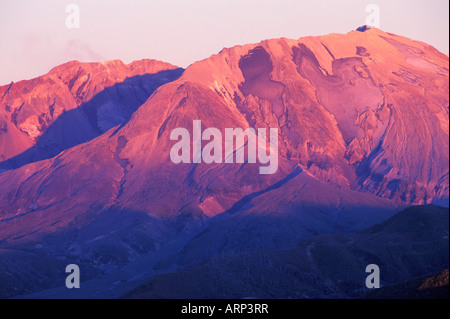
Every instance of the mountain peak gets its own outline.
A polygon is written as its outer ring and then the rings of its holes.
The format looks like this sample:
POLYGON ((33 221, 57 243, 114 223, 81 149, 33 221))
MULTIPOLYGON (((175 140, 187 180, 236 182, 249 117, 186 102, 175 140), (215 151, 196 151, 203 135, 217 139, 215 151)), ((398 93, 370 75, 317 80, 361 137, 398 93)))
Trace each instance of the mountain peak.
POLYGON ((178 76, 180 72, 179 68, 168 63, 149 59, 146 59, 125 64, 120 60, 113 60, 102 62, 82 62, 75 60, 56 66, 46 74, 30 80, 26 80, 0 87, 0 168, 9 169, 59 153, 61 150, 92 138, 114 126, 125 122, 138 106, 142 104, 158 86, 178 76), (134 93, 130 92, 128 86, 137 88, 134 93), (169 73, 157 75, 165 70, 169 73), (36 143, 41 143, 37 148, 36 143))
POLYGON ((368 25, 364 25, 359 27, 355 30, 357 31, 362 32, 364 32, 373 28, 375 27, 368 25))
MULTIPOLYGON (((69 62, 36 79, 0 88, 0 161, 21 153, 27 156, 50 150, 45 157, 33 157, 23 166, 0 173, 0 248, 15 248, 22 254, 37 246, 36 264, 46 267, 49 256, 67 256, 67 260, 86 260, 98 270, 136 262, 130 269, 172 270, 179 266, 189 266, 222 252, 289 248, 310 236, 340 232, 354 233, 387 219, 404 206, 448 199, 449 177, 448 57, 426 44, 376 29, 296 39, 275 39, 234 47, 191 65, 183 74, 173 66, 152 60, 143 60, 126 64, 118 60, 95 63, 69 62), (225 131, 256 131, 277 129, 277 171, 270 175, 259 175, 260 163, 251 160, 251 141, 239 147, 237 137, 228 150, 232 161, 220 149, 225 131), (198 144, 204 160, 206 146, 213 144, 220 159, 209 164, 205 161, 176 163, 170 159, 175 143, 173 133, 180 129, 190 137, 195 135, 194 120, 201 122, 199 138, 192 138, 192 151, 198 144), (207 127, 218 133, 213 143, 204 138, 207 127), (247 160, 236 161, 242 150, 247 160)), ((417 241, 427 237, 427 219, 407 215, 385 224, 391 231, 382 242, 371 236, 383 235, 383 230, 361 235, 375 245, 367 259, 358 254, 353 260, 372 262, 373 252, 398 239, 399 230, 407 228, 417 241)), ((32 263, 25 270, 22 256, 14 253, 9 260, 3 253, 0 259, 1 274, 19 268, 21 282, 27 282, 36 269, 32 263)), ((305 242, 301 260, 320 260, 336 250, 334 245, 317 254, 318 247, 305 242)), ((448 248, 448 226, 428 245, 448 248)), ((404 256, 436 256, 425 253, 428 246, 417 255, 408 241, 404 256)), ((327 265, 341 265, 343 270, 356 269, 335 259, 327 265)), ((13 285, 4 285, 4 275, 0 280, 0 291, 13 285)), ((412 270, 426 262, 410 263, 412 270)), ((430 223, 440 226, 448 225, 448 213, 446 222, 430 223)), ((345 244, 350 248, 362 236, 345 244)), ((388 248, 384 256, 390 259, 392 255, 388 248)), ((438 256, 448 258, 440 248, 438 256)))

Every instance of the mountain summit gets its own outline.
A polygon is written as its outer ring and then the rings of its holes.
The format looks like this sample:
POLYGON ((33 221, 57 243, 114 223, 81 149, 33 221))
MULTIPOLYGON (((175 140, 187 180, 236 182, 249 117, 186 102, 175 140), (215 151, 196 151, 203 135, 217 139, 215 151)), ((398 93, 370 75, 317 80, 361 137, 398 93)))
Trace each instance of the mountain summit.
POLYGON ((116 125, 125 123, 131 115, 153 92, 157 87, 174 79, 181 73, 181 69, 164 62, 149 59, 133 62, 127 65, 120 60, 97 63, 84 63, 72 61, 56 67, 46 74, 35 79, 23 81, 0 87, 0 170, 20 167, 25 164, 54 156, 66 149, 94 138, 116 125))
POLYGON ((159 266, 190 265, 227 250, 278 249, 294 245, 306 237, 326 233, 359 231, 388 218, 407 205, 448 201, 449 169, 449 58, 429 45, 373 28, 362 32, 293 39, 275 39, 224 49, 219 53, 189 66, 182 75, 170 73, 163 82, 143 104, 126 110, 127 101, 117 104, 101 97, 99 103, 88 106, 113 83, 123 81, 117 96, 126 91, 132 101, 142 87, 128 84, 126 77, 147 72, 173 72, 174 67, 163 65, 149 71, 138 63, 126 66, 116 60, 106 64, 79 65, 75 62, 56 68, 42 78, 0 88, 2 123, 0 143, 5 160, 45 140, 46 128, 63 116, 64 104, 76 108, 88 102, 83 118, 73 117, 73 131, 85 124, 99 132, 63 145, 61 153, 0 174, 0 246, 10 249, 39 242, 42 248, 35 254, 65 252, 71 259, 75 256, 105 264, 122 265, 136 261, 141 255, 157 251, 166 256, 159 266), (223 133, 228 128, 274 128, 278 130, 278 171, 271 175, 259 175, 259 164, 172 163, 169 152, 174 143, 170 136, 174 128, 185 128, 192 134, 193 120, 200 120, 204 128, 216 128, 223 133), (167 255, 182 248, 186 254, 167 255), (39 86, 40 98, 36 100, 34 88, 39 86), (10 135, 16 139, 12 147, 10 135))

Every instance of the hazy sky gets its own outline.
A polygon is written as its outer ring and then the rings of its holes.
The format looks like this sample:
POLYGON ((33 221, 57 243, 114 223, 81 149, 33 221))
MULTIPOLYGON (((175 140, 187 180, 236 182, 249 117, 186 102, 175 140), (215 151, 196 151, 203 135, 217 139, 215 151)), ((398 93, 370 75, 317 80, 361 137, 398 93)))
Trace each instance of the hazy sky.
POLYGON ((380 29, 429 43, 444 53, 449 53, 449 0, 290 0, 68 0, 0 0, 0 85, 23 79, 28 79, 48 72, 52 67, 70 60, 97 61, 120 59, 127 63, 137 59, 154 58, 184 67, 218 52, 223 48, 241 44, 258 42, 264 39, 281 37, 294 38, 310 35, 322 35, 334 32, 346 33, 366 23, 366 5, 373 3, 380 7, 380 29), (66 27, 66 5, 74 3, 80 8, 80 28, 70 29, 66 27))

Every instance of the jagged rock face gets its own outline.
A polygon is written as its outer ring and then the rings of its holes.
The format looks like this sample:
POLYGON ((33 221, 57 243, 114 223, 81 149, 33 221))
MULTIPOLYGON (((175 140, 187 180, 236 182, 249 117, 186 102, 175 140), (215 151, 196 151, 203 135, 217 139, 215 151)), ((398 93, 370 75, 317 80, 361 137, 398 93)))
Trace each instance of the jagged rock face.
MULTIPOLYGON (((19 168, 0 173, 0 253, 5 257, 0 267, 10 273, 3 281, 1 296, 28 293, 54 285, 60 279, 50 275, 17 291, 12 290, 15 281, 28 282, 27 270, 46 262, 56 271, 62 261, 78 260, 89 269, 88 278, 96 277, 99 271, 131 263, 127 277, 159 267, 160 271, 193 265, 221 253, 237 250, 284 249, 314 235, 359 231, 384 220, 406 205, 448 200, 449 119, 448 108, 449 79, 448 58, 426 44, 373 29, 362 32, 303 38, 298 40, 276 39, 223 50, 218 54, 190 66, 184 72, 169 65, 148 61, 125 65, 118 61, 91 64, 69 63, 54 69, 43 77, 0 87, 0 143, 1 169, 19 168), (193 135, 193 120, 201 120, 202 128, 216 128, 223 133, 226 128, 278 128, 278 171, 269 175, 259 175, 260 163, 172 163, 169 152, 175 143, 169 137, 174 128, 185 128, 193 135), (31 264, 23 265, 22 258, 28 258, 31 264)), ((374 248, 383 248, 385 244, 373 241, 374 248)), ((108 278, 115 284, 117 273, 108 278)), ((110 292, 107 279, 103 288, 110 292)), ((98 290, 95 280, 91 289, 98 290)))
MULTIPOLYGON (((136 112, 135 116, 118 134, 126 137, 128 142, 121 154, 142 170, 154 176, 150 167, 161 165, 168 174, 176 169, 176 177, 189 176, 203 199, 207 188, 211 199, 223 209, 228 207, 221 202, 225 188, 230 194, 238 188, 241 195, 262 188, 285 177, 297 163, 309 174, 324 183, 370 193, 402 203, 428 203, 437 198, 448 197, 448 58, 426 44, 382 32, 374 28, 362 33, 354 31, 346 35, 335 35, 301 39, 297 41, 283 39, 265 41, 259 44, 225 49, 219 54, 189 67, 181 79, 164 87, 136 112), (249 164, 237 173, 233 166, 206 166, 202 164, 188 168, 173 165, 168 161, 170 129, 178 126, 189 128, 192 119, 201 119, 206 127, 274 127, 280 130, 280 168, 277 175, 261 178, 249 164), (220 176, 233 176, 233 180, 222 181, 220 176), (183 176, 177 170, 185 170, 183 176), (143 143, 142 135, 148 136, 143 143), (143 152, 137 153, 138 145, 143 152)), ((134 196, 136 190, 155 193, 149 182, 143 183, 135 176, 128 181, 123 192, 124 200, 128 195, 128 186, 134 196)), ((172 185, 162 179, 162 183, 169 189, 172 185)))
MULTIPOLYGON (((204 219, 226 212, 224 216, 249 215, 286 216, 285 225, 294 218, 298 227, 307 227, 301 221, 305 216, 313 229, 298 231, 307 235, 335 229, 357 230, 384 219, 402 204, 426 203, 448 197, 448 58, 428 45, 373 29, 364 32, 304 38, 298 40, 278 39, 227 49, 205 60, 192 64, 178 79, 159 88, 133 115, 125 125, 113 128, 90 142, 73 147, 50 159, 0 174, 1 195, 0 200, 2 240, 31 238, 69 226, 82 227, 86 220, 78 217, 88 212, 93 215, 112 209, 137 212, 177 222, 184 228, 192 218, 204 219), (202 120, 202 127, 214 127, 223 132, 227 128, 279 128, 279 162, 277 174, 261 176, 258 172, 259 164, 173 164, 168 156, 174 141, 169 140, 172 129, 182 127, 192 132, 192 120, 202 120), (241 199, 243 204, 234 206, 241 199)), ((51 82, 62 83, 75 105, 87 98, 95 99, 93 87, 85 83, 86 78, 83 72, 69 80, 53 69, 44 88, 51 89, 51 82)), ((15 94, 8 92, 5 97, 15 94)))
POLYGON ((34 161, 54 156, 63 150, 91 139, 119 124, 125 123, 131 115, 150 95, 157 87, 177 77, 182 72, 173 65, 155 60, 141 60, 126 65, 120 61, 109 61, 102 63, 82 63, 74 61, 58 66, 45 75, 28 81, 23 81, 0 87, 0 165, 0 169, 15 168, 34 161))

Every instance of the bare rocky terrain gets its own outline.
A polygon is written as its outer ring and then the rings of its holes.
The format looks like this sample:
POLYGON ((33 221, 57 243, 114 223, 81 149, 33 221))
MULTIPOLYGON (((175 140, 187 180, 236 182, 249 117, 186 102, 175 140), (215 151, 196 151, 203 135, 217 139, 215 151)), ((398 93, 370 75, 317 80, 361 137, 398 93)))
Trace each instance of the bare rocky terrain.
MULTIPOLYGON (((438 204, 448 207, 449 113, 449 58, 429 45, 373 28, 366 31, 296 39, 275 39, 225 49, 207 59, 194 63, 184 71, 165 63, 145 60, 126 65, 118 61, 89 64, 73 62, 57 67, 42 77, 0 87, 0 256, 0 297, 120 297, 149 281, 168 283, 185 271, 189 277, 194 269, 214 270, 212 262, 225 272, 226 279, 241 262, 252 273, 252 258, 276 259, 272 267, 260 269, 265 281, 271 272, 299 267, 296 282, 288 271, 285 283, 270 292, 255 282, 246 293, 271 298, 286 296, 297 298, 359 296, 360 275, 353 275, 370 254, 381 264, 407 269, 389 272, 390 284, 437 272, 449 255, 441 249, 448 241, 417 241, 415 227, 427 221, 427 214, 421 214, 403 230, 401 245, 394 250, 405 254, 401 261, 392 258, 389 244, 394 235, 363 233, 412 205, 438 204), (192 120, 201 120, 202 128, 278 128, 278 171, 270 175, 259 175, 259 163, 207 163, 175 164, 170 161, 171 131, 179 126, 192 132, 192 120), (69 292, 64 286, 64 264, 79 263, 84 277, 84 289, 69 292), (304 293, 288 287, 304 280, 304 293), (302 259, 313 258, 311 263, 293 262, 289 254, 302 259), (334 258, 345 260, 351 264, 340 269, 334 258), (220 264, 232 253, 232 265, 220 264), (284 260, 277 257, 287 251, 291 251, 284 260)), ((448 214, 434 206, 423 206, 435 220, 432 225, 448 220, 448 214)), ((142 291, 142 296, 176 296, 176 290, 158 290, 142 291)), ((222 291, 219 284, 208 296, 227 296, 236 290, 222 291)))

